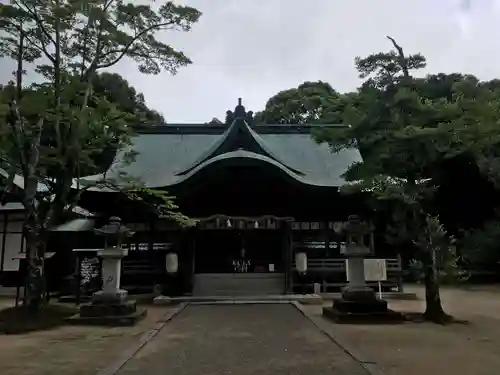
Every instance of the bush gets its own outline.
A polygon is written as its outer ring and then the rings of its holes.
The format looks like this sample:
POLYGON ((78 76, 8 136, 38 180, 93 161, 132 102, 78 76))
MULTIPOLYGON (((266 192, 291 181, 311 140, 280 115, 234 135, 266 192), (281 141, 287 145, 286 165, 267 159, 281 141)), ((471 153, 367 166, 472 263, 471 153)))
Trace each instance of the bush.
POLYGON ((466 264, 473 269, 496 269, 500 261, 500 220, 495 220, 486 223, 482 228, 466 231, 463 234, 458 243, 460 252, 466 264))

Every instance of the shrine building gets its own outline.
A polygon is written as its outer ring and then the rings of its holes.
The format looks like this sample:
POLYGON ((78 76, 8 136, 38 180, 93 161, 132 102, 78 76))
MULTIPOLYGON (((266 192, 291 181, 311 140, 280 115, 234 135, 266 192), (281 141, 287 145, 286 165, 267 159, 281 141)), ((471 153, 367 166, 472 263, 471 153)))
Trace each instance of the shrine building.
POLYGON ((103 179, 122 181, 124 189, 130 180, 138 181, 143 187, 166 190, 173 195, 181 213, 197 220, 197 224, 188 228, 180 228, 161 218, 146 205, 133 202, 122 192, 107 188, 91 188, 83 194, 78 205, 95 214, 96 218, 77 219, 79 227, 64 229, 51 245, 55 252, 54 261, 65 265, 57 285, 71 274, 84 272, 84 282, 90 282, 92 250, 100 246, 91 230, 105 217, 118 216, 136 234, 128 240, 129 255, 123 260, 121 285, 125 289, 150 291, 154 286, 167 283, 173 286, 172 293, 201 295, 270 294, 288 293, 294 291, 294 255, 299 252, 306 253, 310 260, 342 259, 341 248, 346 239, 334 229, 335 225, 346 220, 351 215, 363 215, 368 212, 363 196, 341 194, 338 189, 346 183, 343 176, 349 166, 362 159, 357 148, 332 152, 327 144, 318 144, 310 134, 315 127, 341 129, 344 125, 253 124, 253 114, 245 110, 240 101, 234 111, 228 111, 226 121, 203 124, 171 124, 139 130, 128 149, 119 152, 104 175, 86 177, 90 181, 103 179), (166 255, 173 252, 178 256, 178 271, 173 278, 166 274, 166 255), (76 251, 87 252, 77 270, 70 267, 74 263, 70 255, 76 251), (132 162, 128 162, 131 154, 135 155, 132 162))

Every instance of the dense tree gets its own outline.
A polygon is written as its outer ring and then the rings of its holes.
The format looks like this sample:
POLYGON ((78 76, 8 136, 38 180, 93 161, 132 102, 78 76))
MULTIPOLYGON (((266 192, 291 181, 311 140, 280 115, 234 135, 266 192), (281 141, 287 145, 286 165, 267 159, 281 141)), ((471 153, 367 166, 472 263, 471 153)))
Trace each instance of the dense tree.
MULTIPOLYGON (((92 83, 92 90, 93 94, 89 100, 88 107, 96 109, 103 100, 116 108, 114 123, 121 124, 121 132, 129 133, 126 128, 133 129, 167 124, 161 114, 148 108, 141 93, 137 94, 134 88, 130 86, 126 80, 117 74, 107 73, 102 73, 95 76, 92 83)), ((93 147, 93 151, 89 155, 86 163, 80 163, 80 175, 85 176, 103 172, 108 168, 120 144, 114 137, 103 137, 99 134, 103 127, 99 124, 89 124, 88 128, 89 134, 99 135, 101 142, 101 147, 93 147)), ((47 94, 51 87, 34 85, 22 88, 22 96, 26 98, 31 97, 34 105, 23 105, 20 109, 22 116, 28 119, 35 119, 41 111, 45 111, 44 104, 48 104, 46 100, 47 94)), ((10 102, 16 98, 16 87, 12 81, 8 85, 0 87, 0 129, 6 129, 6 111, 10 102)), ((41 138, 42 147, 47 146, 51 141, 53 134, 53 125, 47 120, 44 127, 44 133, 41 138)), ((119 129, 115 129, 106 134, 115 134, 119 129)))
POLYGON ((415 253, 422 265, 426 290, 426 318, 435 321, 443 321, 447 317, 442 308, 439 292, 439 257, 444 258, 443 253, 453 251, 452 238, 447 235, 438 218, 426 207, 426 203, 435 190, 436 167, 443 161, 463 151, 463 146, 457 137, 458 121, 463 119, 458 101, 434 100, 424 98, 419 94, 418 85, 422 83, 412 78, 412 71, 425 67, 425 58, 419 54, 406 56, 400 46, 390 37, 395 49, 388 53, 380 53, 356 59, 356 65, 361 77, 366 79, 359 91, 356 105, 347 107, 343 114, 344 121, 352 126, 339 132, 328 130, 316 134, 318 142, 328 142, 334 150, 361 145, 366 149, 363 162, 353 165, 346 174, 351 180, 360 181, 359 188, 370 189, 378 201, 390 201, 394 214, 396 240, 403 241, 408 245, 415 247, 415 253))
POLYGON ((125 57, 136 61, 140 73, 157 74, 164 70, 172 73, 191 62, 185 55, 157 39, 158 32, 165 30, 188 30, 200 18, 200 12, 193 8, 174 4, 170 1, 159 5, 125 3, 121 0, 56 0, 49 2, 30 0, 12 0, 7 4, 0 4, 0 25, 4 33, 0 36, 0 57, 10 57, 16 60, 15 88, 16 94, 7 111, 8 130, 5 134, 11 147, 2 148, 2 166, 9 176, 6 182, 11 183, 14 173, 20 174, 25 180, 21 198, 27 214, 24 230, 28 260, 27 303, 36 310, 42 301, 43 285, 44 234, 47 228, 55 224, 76 201, 78 195, 71 194, 74 180, 80 176, 81 165, 87 163, 93 150, 102 148, 103 139, 111 139, 119 145, 127 142, 127 130, 121 111, 107 100, 100 99, 90 106, 94 99, 92 85, 99 69, 109 68, 125 57), (31 67, 46 80, 31 93, 24 95, 22 82, 23 74, 31 67), (37 115, 26 115, 26 109, 35 106, 40 109, 37 115), (40 191, 41 182, 47 192, 40 191), (43 147, 43 136, 47 146, 43 147))
POLYGON ((137 93, 135 89, 129 85, 126 79, 117 74, 105 72, 96 75, 92 81, 92 87, 94 95, 94 101, 98 101, 104 98, 108 101, 116 105, 117 109, 127 115, 127 124, 132 127, 144 127, 161 125, 165 125, 166 121, 160 113, 147 107, 143 93, 137 93))
POLYGON ((341 119, 342 110, 344 103, 341 96, 326 82, 319 81, 317 82, 304 82, 296 88, 285 90, 280 92, 268 100, 264 110, 256 114, 255 119, 255 124, 324 124, 329 123, 331 124, 340 123, 341 119))

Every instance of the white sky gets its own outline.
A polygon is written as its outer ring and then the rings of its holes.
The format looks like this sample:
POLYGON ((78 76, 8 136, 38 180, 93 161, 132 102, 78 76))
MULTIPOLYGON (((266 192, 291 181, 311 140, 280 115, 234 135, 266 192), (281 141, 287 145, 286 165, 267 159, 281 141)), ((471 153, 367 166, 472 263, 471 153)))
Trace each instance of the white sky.
MULTIPOLYGON (((339 92, 354 90, 360 83, 353 62, 354 56, 365 56, 371 53, 390 50, 391 46, 385 35, 393 36, 408 54, 419 52, 428 58, 428 72, 462 72, 475 74, 482 79, 500 78, 500 5, 500 0, 178 0, 178 2, 195 6, 204 14, 190 33, 165 33, 165 41, 182 50, 193 60, 193 65, 181 69, 175 77, 166 73, 156 76, 144 76, 139 73, 131 62, 124 61, 112 70, 123 75, 139 92, 143 92, 149 106, 163 113, 168 122, 204 122, 216 117, 223 119, 226 109, 233 109, 239 96, 248 110, 258 111, 263 108, 268 98, 281 90, 295 87, 304 81, 326 80, 339 92)), ((0 60, 0 82, 6 82, 13 70, 7 62, 0 60)))

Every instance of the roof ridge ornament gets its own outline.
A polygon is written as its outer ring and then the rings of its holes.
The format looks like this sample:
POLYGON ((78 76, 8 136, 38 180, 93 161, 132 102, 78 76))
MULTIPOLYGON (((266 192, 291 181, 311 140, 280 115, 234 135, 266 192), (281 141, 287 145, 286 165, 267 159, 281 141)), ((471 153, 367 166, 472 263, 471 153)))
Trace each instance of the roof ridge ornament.
POLYGON ((253 125, 254 119, 254 115, 253 111, 249 111, 247 112, 245 108, 242 104, 242 98, 238 98, 238 103, 234 110, 234 112, 230 110, 226 111, 226 116, 225 123, 228 127, 229 126, 237 119, 244 119, 247 123, 249 125, 253 125))

